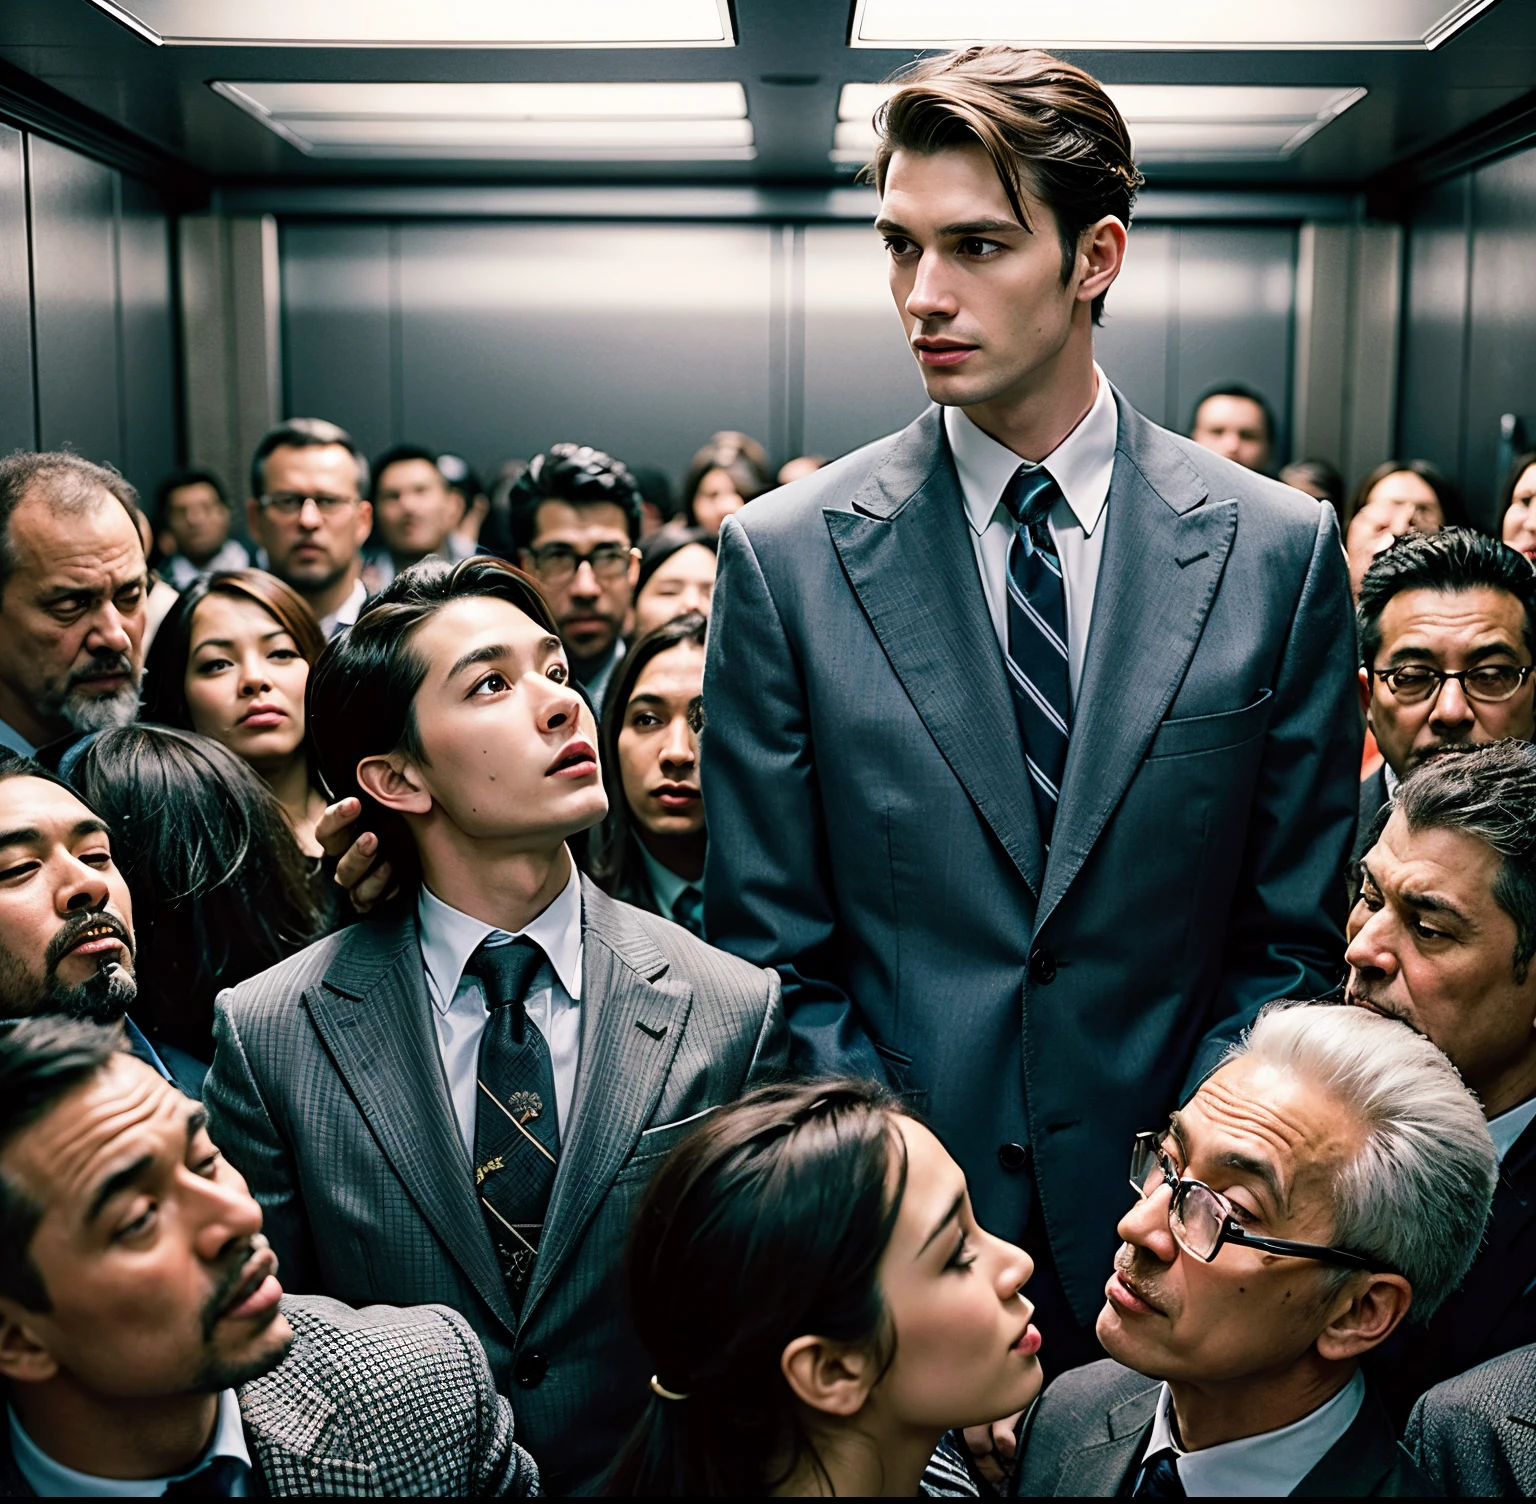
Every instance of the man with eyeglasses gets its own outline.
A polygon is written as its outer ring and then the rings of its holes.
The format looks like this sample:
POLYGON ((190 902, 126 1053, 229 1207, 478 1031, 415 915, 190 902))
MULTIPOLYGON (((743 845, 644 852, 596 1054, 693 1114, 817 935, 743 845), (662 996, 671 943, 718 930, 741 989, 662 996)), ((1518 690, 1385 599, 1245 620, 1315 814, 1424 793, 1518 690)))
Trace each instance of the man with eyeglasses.
POLYGON ((1409 771, 1443 755, 1467 752, 1509 736, 1531 741, 1536 734, 1536 693, 1531 667, 1536 638, 1536 575, 1529 560, 1503 544, 1467 529, 1453 528, 1427 534, 1407 533, 1378 556, 1364 577, 1357 606, 1361 652, 1360 689, 1368 723, 1384 759, 1383 766, 1362 782, 1359 825, 1351 865, 1353 871, 1381 828, 1384 809, 1409 771))
POLYGON ((1250 1032, 1162 1130, 1136 1135, 1129 1164, 1135 1200, 1125 1215, 1096 1335, 1111 1358, 1062 1375, 1043 1395, 1026 1422, 1016 1491, 1021 1495, 1138 1496, 1430 1495, 1436 1492, 1396 1442, 1394 1428, 1360 1361, 1408 1319, 1429 1316, 1471 1265, 1492 1197, 1497 1164, 1482 1113, 1446 1058, 1427 1039, 1364 1010, 1336 1005, 1276 1003, 1264 1008, 1250 1032))
POLYGON ((252 535, 263 551, 265 567, 299 593, 312 608, 327 639, 355 622, 368 596, 362 581, 362 548, 372 528, 368 462, 349 433, 322 419, 293 418, 268 431, 258 443, 251 463, 248 523, 252 535))
POLYGON ((1439 758, 1404 779, 1383 832, 1361 863, 1361 894, 1348 925, 1349 1000, 1411 1027, 1443 1050, 1481 1101, 1500 1162, 1500 1175, 1486 1237, 1468 1279, 1425 1326, 1399 1333, 1381 1354, 1382 1389, 1396 1418, 1405 1418, 1416 1397, 1436 1383, 1536 1339, 1536 974, 1536 745, 1508 740, 1458 756, 1439 758))
POLYGON ((535 577, 557 623, 573 674, 600 716, 605 690, 624 651, 623 636, 638 580, 642 500, 638 483, 624 464, 591 447, 561 443, 534 457, 514 486, 510 498, 513 535, 520 565, 535 577))

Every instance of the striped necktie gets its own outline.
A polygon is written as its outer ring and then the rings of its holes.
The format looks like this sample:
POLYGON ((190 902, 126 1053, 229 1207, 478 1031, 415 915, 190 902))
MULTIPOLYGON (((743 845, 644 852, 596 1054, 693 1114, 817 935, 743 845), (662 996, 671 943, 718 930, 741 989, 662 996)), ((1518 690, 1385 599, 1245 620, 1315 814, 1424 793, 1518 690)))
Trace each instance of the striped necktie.
POLYGON ((1043 842, 1049 849, 1066 761, 1072 718, 1065 595, 1060 563, 1047 522, 1048 513, 1063 493, 1045 468, 1025 464, 1014 473, 1000 499, 1017 526, 1008 555, 1008 632, 1007 669, 1043 842))

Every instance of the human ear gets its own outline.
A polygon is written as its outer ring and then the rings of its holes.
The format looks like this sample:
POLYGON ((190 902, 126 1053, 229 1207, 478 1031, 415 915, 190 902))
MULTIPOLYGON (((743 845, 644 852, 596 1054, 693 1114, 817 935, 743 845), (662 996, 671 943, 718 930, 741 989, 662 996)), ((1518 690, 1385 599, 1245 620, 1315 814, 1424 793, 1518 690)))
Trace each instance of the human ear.
POLYGON ((1358 1357, 1386 1340, 1406 1316, 1411 1305, 1412 1289, 1408 1279, 1396 1274, 1380 1273, 1366 1276, 1363 1283, 1352 1281, 1341 1290, 1332 1308, 1333 1314, 1328 1324, 1315 1340, 1319 1356, 1330 1361, 1340 1361, 1358 1357))
POLYGON ((373 519, 373 507, 371 502, 365 499, 359 502, 356 511, 356 520, 355 537, 357 546, 361 547, 366 541, 372 531, 373 519))
POLYGON ((1080 278, 1076 294, 1076 301, 1090 302, 1108 290, 1121 271, 1128 241, 1127 231, 1123 223, 1115 216, 1105 216, 1083 232, 1078 241, 1077 268, 1080 278))
POLYGON ((367 758, 358 764, 356 774, 359 785, 383 807, 404 814, 427 815, 432 807, 432 797, 422 784, 415 768, 393 754, 387 757, 379 756, 367 758))
POLYGON ((0 1299, 0 1379, 18 1383, 42 1382, 53 1378, 59 1372, 56 1361, 32 1329, 28 1314, 12 1301, 0 1299))
POLYGON ((1370 677, 1365 668, 1361 667, 1358 672, 1358 686, 1360 702, 1365 715, 1367 726, 1371 726, 1372 697, 1370 677))
POLYGON ((866 1354, 820 1337, 804 1336, 789 1342, 781 1356, 781 1370, 794 1396, 808 1407, 829 1415, 845 1418, 852 1417, 862 1409, 876 1378, 875 1366, 866 1354))

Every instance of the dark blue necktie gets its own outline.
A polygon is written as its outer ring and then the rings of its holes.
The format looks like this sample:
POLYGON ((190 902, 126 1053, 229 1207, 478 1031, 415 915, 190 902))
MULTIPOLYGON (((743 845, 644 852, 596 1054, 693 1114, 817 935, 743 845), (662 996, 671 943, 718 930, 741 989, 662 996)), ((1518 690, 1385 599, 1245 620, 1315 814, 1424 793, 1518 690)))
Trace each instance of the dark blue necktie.
POLYGON ((1000 500, 1017 525, 1008 556, 1008 634, 1007 667, 1043 842, 1049 850, 1066 762, 1072 718, 1065 594, 1060 563, 1046 518, 1062 492, 1045 468, 1022 464, 1010 480, 1000 500))
POLYGON ((704 938, 703 921, 703 896, 701 891, 690 884, 682 890, 673 906, 673 920, 698 938, 704 938))
POLYGON ((1153 1498, 1186 1497, 1186 1492, 1178 1473, 1176 1452, 1171 1447, 1162 1449, 1144 1461, 1138 1481, 1133 1492, 1134 1496, 1153 1498))
POLYGON ((545 955, 531 940, 518 939, 500 944, 483 943, 472 956, 465 970, 480 979, 489 1013, 478 1057, 475 1172, 477 1192, 513 1306, 518 1308, 531 1275, 556 1174, 559 1146, 554 1079, 547 1041, 525 1012, 525 999, 545 955))

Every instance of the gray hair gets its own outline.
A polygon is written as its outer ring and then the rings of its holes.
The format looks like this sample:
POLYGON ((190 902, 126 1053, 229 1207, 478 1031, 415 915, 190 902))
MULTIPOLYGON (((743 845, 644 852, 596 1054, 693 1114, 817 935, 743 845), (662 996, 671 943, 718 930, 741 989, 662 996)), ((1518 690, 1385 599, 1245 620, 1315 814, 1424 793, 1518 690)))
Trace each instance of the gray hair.
POLYGON ((1413 1289, 1412 1318, 1424 1323, 1466 1276, 1480 1245, 1498 1174, 1498 1162, 1480 1106, 1445 1055, 1426 1038, 1401 1023, 1354 1005, 1278 1002, 1264 1007, 1246 1037, 1229 1051, 1223 1063, 1245 1057, 1309 1081, 1338 1100, 1363 1126, 1366 1141, 1335 1178, 1334 1244, 1405 1275, 1413 1289))
POLYGON ((355 465, 357 494, 365 498, 370 492, 370 469, 368 460, 350 434, 338 425, 322 419, 298 417, 288 419, 266 432, 258 442, 251 461, 250 474, 250 496, 260 498, 266 491, 265 461, 277 448, 305 448, 340 446, 348 451, 355 465))
POLYGON ((1400 787, 1395 804, 1411 830, 1443 828, 1462 831, 1490 846, 1503 859, 1492 886, 1492 898, 1515 922, 1514 981, 1524 984, 1536 947, 1536 746, 1522 740, 1508 739, 1470 752, 1442 755, 1411 774, 1400 787))
POLYGON ((16 451, 0 459, 0 595, 17 565, 10 538, 12 513, 29 496, 37 497, 56 513, 77 516, 92 511, 106 497, 116 498, 138 531, 138 492, 113 466, 94 463, 68 450, 44 452, 16 451))

